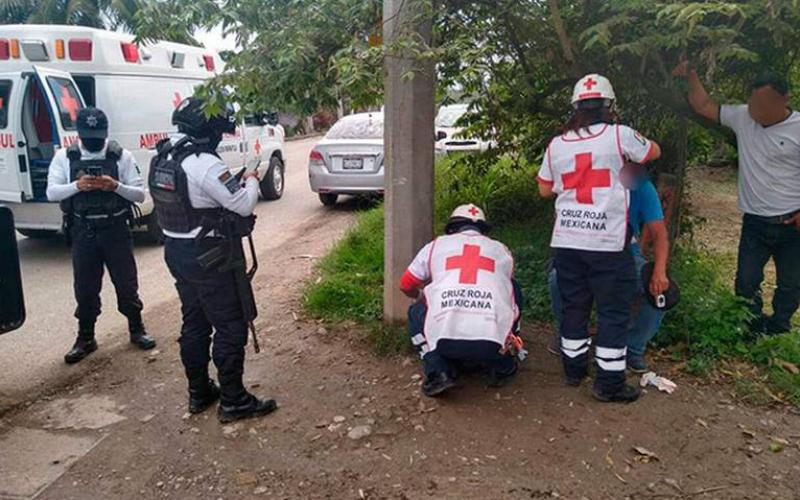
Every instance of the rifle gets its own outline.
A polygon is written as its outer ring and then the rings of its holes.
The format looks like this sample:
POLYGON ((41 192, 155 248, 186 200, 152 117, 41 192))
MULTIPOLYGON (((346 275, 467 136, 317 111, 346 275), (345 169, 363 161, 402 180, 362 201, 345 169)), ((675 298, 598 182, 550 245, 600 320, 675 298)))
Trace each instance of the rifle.
POLYGON ((220 225, 202 223, 203 230, 198 234, 197 239, 203 238, 213 230, 223 237, 223 242, 198 257, 198 262, 202 268, 207 269, 215 268, 220 272, 233 271, 238 296, 244 318, 248 325, 253 341, 255 353, 261 352, 254 323, 257 313, 257 309, 252 289, 252 280, 258 268, 258 263, 252 236, 252 231, 255 221, 255 216, 243 217, 233 213, 223 213, 220 225), (244 252, 242 241, 244 237, 248 239, 251 267, 247 270, 247 259, 244 252))

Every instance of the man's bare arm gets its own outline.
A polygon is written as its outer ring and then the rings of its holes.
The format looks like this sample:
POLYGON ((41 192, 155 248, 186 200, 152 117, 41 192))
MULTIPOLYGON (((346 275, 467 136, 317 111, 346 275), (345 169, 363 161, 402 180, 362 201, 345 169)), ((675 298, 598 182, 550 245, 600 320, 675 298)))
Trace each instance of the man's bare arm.
POLYGON ((673 76, 686 79, 688 83, 688 100, 691 107, 697 114, 717 123, 719 123, 719 118, 720 106, 707 92, 694 69, 689 68, 688 60, 677 65, 673 71, 673 76))

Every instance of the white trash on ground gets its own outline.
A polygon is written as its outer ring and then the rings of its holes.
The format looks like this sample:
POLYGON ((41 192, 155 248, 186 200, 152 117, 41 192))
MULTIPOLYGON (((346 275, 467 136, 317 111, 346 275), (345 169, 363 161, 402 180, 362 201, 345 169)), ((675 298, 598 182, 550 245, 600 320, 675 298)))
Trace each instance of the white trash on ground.
POLYGON ((660 391, 672 394, 677 388, 677 384, 667 378, 659 376, 654 372, 650 371, 641 376, 640 383, 640 387, 646 387, 647 385, 651 385, 655 387, 660 391))

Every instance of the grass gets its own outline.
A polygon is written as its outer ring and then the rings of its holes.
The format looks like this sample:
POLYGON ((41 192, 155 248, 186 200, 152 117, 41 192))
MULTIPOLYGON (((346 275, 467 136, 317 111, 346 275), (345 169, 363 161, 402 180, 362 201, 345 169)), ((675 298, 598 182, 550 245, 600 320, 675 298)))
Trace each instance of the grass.
MULTIPOLYGON (((683 242, 675 251, 670 266, 671 275, 681 285, 682 303, 667 315, 655 343, 668 347, 676 361, 685 361, 688 370, 699 376, 707 376, 730 365, 747 365, 733 379, 736 391, 747 401, 759 403, 781 399, 800 405, 800 352, 800 332, 752 341, 745 326, 749 317, 745 304, 732 292, 730 252, 722 256, 706 246, 683 242)), ((549 241, 553 218, 552 203, 537 198, 533 166, 504 159, 490 168, 476 171, 469 163, 450 160, 437 165, 436 226, 440 233, 451 210, 459 204, 474 201, 485 208, 490 221, 495 223, 491 236, 506 244, 515 256, 517 278, 525 295, 524 317, 529 323, 552 322, 551 306, 547 286, 547 264, 550 257, 549 241)), ((319 264, 319 276, 306 286, 306 305, 312 315, 334 322, 354 321, 364 326, 359 329, 379 355, 410 351, 409 342, 403 328, 384 326, 381 322, 383 291, 383 208, 379 207, 362 213, 347 234, 319 264)), ((726 186, 721 191, 730 191, 730 176, 719 174, 726 186)), ((720 201, 716 213, 728 216, 729 212, 720 201)))

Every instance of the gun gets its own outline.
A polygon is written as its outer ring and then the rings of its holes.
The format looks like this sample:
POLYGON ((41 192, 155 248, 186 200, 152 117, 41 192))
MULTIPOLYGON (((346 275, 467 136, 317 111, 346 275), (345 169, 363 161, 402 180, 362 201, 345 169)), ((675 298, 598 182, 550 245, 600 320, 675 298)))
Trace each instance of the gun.
POLYGON ((209 228, 203 223, 204 230, 197 237, 201 238, 213 229, 219 232, 224 239, 223 243, 211 249, 198 257, 198 263, 205 269, 215 268, 220 272, 233 271, 238 297, 241 305, 243 316, 248 325, 251 335, 255 352, 259 354, 260 348, 254 323, 257 313, 257 309, 252 289, 252 281, 258 268, 258 262, 252 237, 252 230, 255 220, 255 216, 244 218, 234 214, 225 214, 219 227, 209 228), (247 269, 247 262, 242 241, 244 237, 248 239, 251 267, 247 269))

